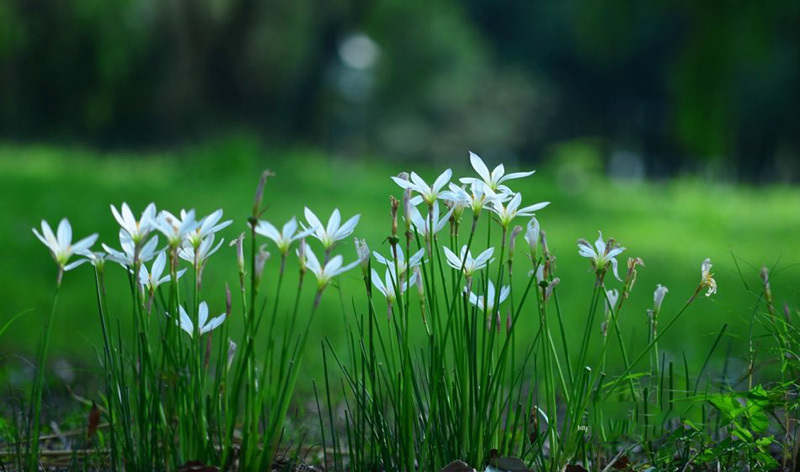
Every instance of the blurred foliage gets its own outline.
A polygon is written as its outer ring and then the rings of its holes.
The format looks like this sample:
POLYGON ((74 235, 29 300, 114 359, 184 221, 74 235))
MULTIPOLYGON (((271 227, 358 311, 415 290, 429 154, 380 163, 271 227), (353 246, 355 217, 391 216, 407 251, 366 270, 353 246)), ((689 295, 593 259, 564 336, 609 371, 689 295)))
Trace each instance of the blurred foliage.
POLYGON ((121 148, 188 142, 243 128, 252 129, 277 143, 310 142, 341 154, 375 153, 398 158, 452 160, 469 148, 481 153, 529 159, 546 154, 554 143, 587 138, 596 139, 605 160, 621 149, 643 161, 647 175, 665 176, 705 167, 722 175, 753 180, 798 179, 800 168, 800 4, 791 0, 751 3, 736 0, 633 2, 629 0, 580 0, 561 2, 517 0, 440 0, 420 2, 349 0, 326 1, 314 0, 6 0, 0 3, 0 139, 82 142, 121 148), (365 35, 377 46, 377 61, 357 67, 343 60, 342 47, 354 35, 365 35))

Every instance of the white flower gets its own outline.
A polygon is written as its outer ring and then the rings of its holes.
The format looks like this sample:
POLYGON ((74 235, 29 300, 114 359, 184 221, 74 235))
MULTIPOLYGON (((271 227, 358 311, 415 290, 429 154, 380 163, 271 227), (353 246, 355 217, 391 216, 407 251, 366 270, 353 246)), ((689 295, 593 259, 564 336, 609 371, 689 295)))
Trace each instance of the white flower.
POLYGON ((619 293, 617 289, 606 290, 607 299, 605 305, 605 312, 607 317, 615 308, 619 297, 619 293))
POLYGON ((180 245, 184 238, 197 229, 199 224, 195 219, 195 212, 193 209, 188 211, 181 210, 179 218, 167 211, 163 210, 160 212, 155 222, 155 227, 166 236, 168 243, 171 247, 176 247, 180 245))
POLYGON ((195 230, 188 233, 187 238, 191 245, 196 248, 200 246, 208 236, 212 236, 220 230, 230 225, 232 221, 228 220, 218 224, 223 215, 223 211, 219 209, 200 220, 195 230))
POLYGON ((615 245, 608 245, 603 239, 600 231, 599 236, 595 243, 596 251, 587 241, 582 239, 578 241, 579 254, 592 260, 592 264, 596 271, 604 271, 610 263, 611 264, 615 278, 621 281, 618 272, 618 263, 615 257, 626 249, 615 245))
POLYGON ((320 220, 310 209, 306 207, 304 213, 309 226, 307 229, 312 231, 310 234, 321 241, 323 246, 326 250, 332 247, 338 241, 342 240, 351 234, 359 221, 360 215, 356 215, 352 217, 340 226, 341 217, 338 209, 334 209, 328 221, 327 226, 323 226, 320 220))
POLYGON ((281 231, 278 231, 276 227, 269 222, 260 220, 255 229, 256 233, 264 236, 274 241, 281 254, 285 255, 289 250, 291 243, 309 235, 314 232, 313 227, 297 233, 298 224, 296 218, 292 217, 288 222, 283 225, 281 231))
POLYGON ((701 277, 702 275, 701 286, 703 287, 707 287, 708 289, 706 296, 717 293, 717 284, 711 272, 712 264, 710 258, 706 258, 703 262, 701 266, 701 277))
MULTIPOLYGON (((206 302, 204 301, 199 304, 198 313, 199 331, 200 335, 204 334, 216 328, 222 324, 226 317, 225 313, 208 320, 208 316, 209 310, 206 302)), ((182 306, 179 306, 179 318, 178 323, 181 329, 188 333, 190 337, 193 337, 195 330, 194 324, 182 306)))
MULTIPOLYGON (((144 264, 141 265, 139 273, 139 283, 151 291, 155 291, 159 285, 171 281, 171 275, 168 274, 162 277, 166 264, 167 258, 165 252, 161 251, 158 255, 153 263, 151 270, 148 271, 144 264)), ((185 273, 186 269, 182 269, 176 273, 178 279, 185 273)))
POLYGON ((529 222, 528 222, 525 235, 524 236, 530 247, 532 256, 536 256, 540 232, 540 226, 538 220, 533 216, 529 222))
POLYGON ((658 313, 661 309, 662 304, 666 294, 668 291, 667 287, 660 285, 662 284, 657 284, 657 288, 654 292, 654 311, 658 313))
MULTIPOLYGON (((397 252, 397 266, 401 280, 404 277, 408 270, 419 265, 424 257, 424 249, 421 249, 414 253, 408 261, 405 260, 405 256, 399 244, 396 246, 397 252)), ((378 262, 394 270, 395 266, 394 258, 389 259, 384 257, 377 252, 373 252, 377 262, 378 262)))
POLYGON ((196 262, 199 269, 204 265, 208 258, 218 250, 224 241, 222 238, 216 246, 214 246, 215 235, 212 233, 207 237, 203 238, 198 246, 194 246, 190 240, 186 240, 183 246, 178 251, 179 258, 186 260, 194 266, 196 262))
POLYGON ((63 271, 68 271, 86 262, 86 259, 81 259, 68 264, 69 260, 73 254, 82 253, 90 248, 98 238, 98 234, 93 234, 72 244, 72 229, 68 220, 64 218, 59 223, 56 234, 55 235, 47 222, 42 219, 41 224, 42 234, 34 228, 31 229, 35 235, 41 242, 47 246, 50 251, 53 258, 63 271))
POLYGON ((440 231, 449 220, 455 208, 451 207, 445 215, 440 220, 439 216, 440 212, 438 203, 434 203, 431 208, 432 215, 431 213, 428 217, 423 217, 416 207, 412 206, 409 208, 410 214, 405 217, 410 217, 412 224, 418 233, 427 239, 430 235, 429 226, 431 222, 428 218, 432 218, 433 222, 433 233, 434 235, 440 231))
MULTIPOLYGON (((504 192, 511 193, 510 189, 506 186, 501 184, 508 180, 526 177, 532 175, 535 171, 505 174, 504 164, 497 165, 494 170, 490 172, 480 157, 472 152, 470 152, 470 161, 474 169, 479 175, 488 188, 496 192, 504 192)), ((480 182, 480 179, 467 177, 460 179, 462 183, 480 182)))
POLYGON ((515 217, 520 216, 533 216, 534 212, 549 205, 550 202, 542 202, 521 208, 519 208, 522 201, 522 197, 521 193, 517 193, 513 197, 507 205, 506 205, 501 201, 496 200, 492 202, 493 205, 491 209, 493 211, 498 215, 500 223, 504 228, 507 228, 515 217))
POLYGON ((452 197, 452 201, 457 205, 461 205, 471 208, 474 214, 479 214, 485 206, 497 202, 503 202, 510 198, 510 194, 506 193, 495 193, 492 189, 485 185, 482 181, 475 179, 470 184, 470 191, 468 192, 463 188, 451 183, 449 186, 452 197))
MULTIPOLYGON (((304 261, 306 268, 315 275, 318 285, 318 290, 322 290, 329 284, 333 277, 350 270, 360 263, 359 259, 350 264, 342 267, 343 259, 341 255, 337 255, 332 258, 323 266, 322 266, 310 247, 305 246, 304 251, 305 261, 304 261)), ((298 256, 301 256, 300 252, 298 249, 298 256)))
MULTIPOLYGON (((122 252, 116 250, 108 246, 103 242, 102 246, 109 255, 108 259, 117 263, 128 269, 133 268, 136 262, 136 244, 129 233, 125 229, 120 229, 119 236, 122 252)), ((138 262, 146 262, 150 260, 155 256, 156 248, 158 244, 158 237, 154 236, 138 250, 138 262)))
MULTIPOLYGON (((433 185, 429 185, 420 177, 415 172, 411 172, 409 181, 398 177, 391 177, 394 182, 398 184, 401 188, 416 191, 419 195, 411 199, 411 204, 416 205, 424 201, 426 204, 431 205, 439 198, 441 190, 450 180, 452 176, 452 169, 447 169, 434 181, 433 185)), ((449 192, 445 193, 442 196, 452 197, 449 192)))
POLYGON ((96 267, 99 271, 103 270, 107 257, 107 253, 101 252, 94 252, 88 249, 81 252, 80 255, 84 256, 88 262, 90 262, 92 266, 96 267))
POLYGON ((354 238, 354 240, 356 251, 362 270, 362 274, 366 277, 368 274, 368 270, 370 266, 370 251, 365 239, 354 238))
POLYGON ((137 221, 134 216, 127 203, 123 202, 120 213, 113 204, 110 206, 114 217, 122 228, 130 235, 135 244, 137 244, 146 237, 149 232, 153 229, 156 223, 156 208, 154 203, 150 203, 143 212, 141 218, 137 221))
POLYGON ((458 256, 448 248, 443 247, 447 262, 452 268, 459 270, 463 270, 465 277, 472 277, 475 271, 482 269, 488 265, 491 261, 490 259, 494 252, 494 248, 490 247, 473 259, 470 251, 467 250, 467 245, 464 245, 461 250, 458 256))
MULTIPOLYGON (((476 306, 485 313, 492 313, 494 310, 494 305, 496 296, 495 287, 490 279, 488 282, 487 292, 486 296, 479 296, 472 292, 469 293, 469 301, 471 304, 476 306)), ((500 291, 499 295, 498 306, 504 302, 508 297, 510 293, 510 286, 503 286, 500 291)), ((466 286, 464 290, 466 291, 466 286)))
MULTIPOLYGON (((387 300, 391 305, 396 299, 397 292, 396 294, 395 288, 398 284, 398 280, 394 275, 394 269, 387 268, 385 272, 385 277, 382 281, 375 269, 372 269, 372 282, 375 287, 387 300)), ((398 287, 401 296, 409 287, 409 281, 405 281, 398 287)), ((417 278, 412 276, 410 279, 411 286, 413 286, 417 278)))

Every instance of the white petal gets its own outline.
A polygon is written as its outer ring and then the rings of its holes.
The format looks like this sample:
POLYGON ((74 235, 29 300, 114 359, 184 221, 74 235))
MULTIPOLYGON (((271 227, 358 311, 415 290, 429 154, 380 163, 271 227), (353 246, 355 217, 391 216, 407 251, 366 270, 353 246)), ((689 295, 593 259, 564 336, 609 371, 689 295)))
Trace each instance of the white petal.
POLYGON ((198 318, 199 326, 202 327, 204 326, 208 318, 208 311, 209 313, 207 303, 204 301, 199 304, 198 313, 198 318))
POLYGON ((67 250, 71 243, 72 237, 72 231, 71 226, 68 220, 65 218, 60 221, 58 226, 57 233, 57 239, 60 247, 62 251, 67 250))
POLYGON ((352 233, 359 221, 361 215, 355 215, 345 222, 336 232, 334 236, 334 240, 340 240, 348 236, 352 233))
POLYGON ((201 329, 201 334, 209 333, 208 332, 216 328, 222 324, 226 318, 226 314, 222 314, 213 318, 201 329))
POLYGON ((324 227, 321 222, 313 212, 306 206, 304 209, 304 215, 310 227, 314 229, 318 234, 320 230, 324 230, 324 227))
POLYGON ((193 336, 194 328, 192 321, 182 306, 179 305, 179 325, 181 329, 182 329, 190 335, 190 337, 193 336))
POLYGON ((511 173, 504 176, 497 181, 498 184, 508 180, 523 178, 531 175, 535 173, 535 171, 531 171, 529 172, 523 172, 511 173))
POLYGON ((432 187, 434 192, 437 192, 449 182, 452 176, 452 169, 447 169, 435 180, 432 187))
MULTIPOLYGON (((485 182, 491 181, 491 176, 489 171, 487 167, 482 160, 478 155, 470 151, 470 161, 474 169, 481 177, 485 182)), ((465 182, 465 178, 460 180, 465 183, 469 183, 470 182, 465 182)))

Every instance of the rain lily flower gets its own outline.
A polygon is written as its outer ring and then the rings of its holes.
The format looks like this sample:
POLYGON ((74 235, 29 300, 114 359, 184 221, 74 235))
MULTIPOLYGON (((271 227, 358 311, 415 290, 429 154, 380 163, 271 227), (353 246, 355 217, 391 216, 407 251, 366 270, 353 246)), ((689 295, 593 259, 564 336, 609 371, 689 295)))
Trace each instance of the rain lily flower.
POLYGON ((455 209, 451 207, 445 215, 440 220, 439 216, 440 212, 438 203, 434 203, 429 211, 433 212, 427 217, 423 217, 416 207, 412 205, 409 209, 410 213, 410 218, 413 226, 419 234, 423 236, 427 240, 431 233, 429 226, 431 222, 428 218, 432 218, 433 226, 432 234, 436 234, 443 229, 443 228, 449 220, 454 210, 455 209))
POLYGON ((155 227, 166 236, 169 246, 173 248, 178 247, 187 236, 198 228, 199 224, 195 218, 195 212, 193 209, 188 211, 181 210, 179 218, 167 211, 163 210, 160 212, 155 222, 155 227))
POLYGON ((155 257, 156 249, 158 242, 158 237, 154 236, 137 251, 136 244, 129 233, 124 229, 120 229, 119 236, 122 252, 116 250, 103 243, 102 246, 108 254, 108 259, 117 263, 128 269, 133 268, 137 262, 141 263, 149 261, 155 257))
POLYGON ((430 206, 440 197, 440 192, 443 198, 453 199, 449 191, 441 192, 441 190, 450 180, 452 176, 452 169, 447 169, 440 175, 436 179, 432 185, 428 185, 421 177, 414 172, 410 173, 410 181, 399 177, 391 177, 394 182, 404 189, 409 189, 418 193, 419 195, 411 199, 411 205, 417 205, 423 201, 430 206))
POLYGON ((195 230, 187 234, 187 239, 193 247, 198 248, 208 236, 212 236, 220 230, 230 225, 233 221, 229 220, 219 223, 219 221, 223 215, 223 211, 219 209, 200 220, 195 230))
POLYGON ((530 247, 531 251, 531 255, 534 259, 537 254, 537 249, 539 240, 540 230, 540 225, 538 221, 534 216, 527 224, 526 231, 524 237, 528 243, 530 247))
POLYGON ((604 273, 609 264, 612 266, 614 277, 621 281, 618 272, 618 263, 615 257, 625 251, 625 247, 618 247, 611 239, 607 244, 603 239, 600 231, 599 236, 595 243, 596 251, 587 241, 582 239, 578 241, 579 254, 584 257, 591 259, 593 267, 598 274, 604 273))
POLYGON ((411 286, 413 286, 416 280, 416 277, 410 277, 410 286, 408 280, 398 286, 398 281, 394 274, 394 269, 387 268, 385 272, 385 278, 382 280, 376 270, 372 268, 372 282, 375 287, 387 300, 390 305, 395 302, 397 293, 395 287, 397 287, 401 296, 411 286))
POLYGON ((360 215, 356 215, 352 217, 343 224, 340 225, 341 217, 338 209, 334 209, 328 221, 327 226, 324 226, 319 219, 307 206, 304 210, 305 217, 309 225, 306 229, 311 231, 309 234, 320 240, 323 246, 326 250, 330 249, 336 242, 342 240, 351 234, 359 221, 360 215))
POLYGON ((298 225, 296 218, 292 217, 287 223, 285 223, 280 231, 269 222, 260 220, 255 228, 255 232, 272 240, 276 245, 282 255, 286 255, 288 253, 291 243, 304 237, 309 235, 314 232, 313 227, 297 233, 298 225))
POLYGON ((547 206, 551 203, 549 202, 542 202, 521 208, 519 208, 522 201, 522 197, 521 193, 516 193, 506 206, 502 201, 493 200, 491 210, 493 211, 498 215, 501 226, 507 228, 516 216, 533 216, 534 212, 547 206))
MULTIPOLYGON (((488 188, 495 192, 510 193, 510 189, 506 186, 501 184, 508 180, 523 178, 532 175, 535 171, 505 174, 504 164, 497 165, 491 172, 480 157, 474 153, 470 151, 470 161, 474 169, 488 188)), ((481 180, 475 178, 467 177, 460 179, 462 183, 470 184, 474 182, 481 182, 481 180)))
POLYGON ((127 203, 123 202, 120 213, 113 204, 110 206, 114 217, 122 228, 128 233, 135 244, 139 244, 156 225, 156 208, 154 203, 150 203, 143 212, 141 218, 137 221, 127 203))
MULTIPOLYGON (((490 314, 494 312, 494 306, 496 295, 495 287, 490 279, 489 279, 486 296, 479 296, 472 292, 469 293, 469 302, 473 305, 478 307, 482 312, 490 314)), ((498 306, 504 302, 508 297, 510 293, 510 286, 503 286, 500 291, 499 295, 498 306)))
POLYGON ((703 262, 701 266, 701 275, 702 273, 701 287, 707 287, 708 291, 706 294, 707 297, 717 292, 717 284, 711 272, 712 264, 710 258, 706 258, 703 262))
MULTIPOLYGON (((332 258, 323 266, 322 266, 310 247, 305 246, 304 251, 305 261, 304 261, 306 268, 315 275, 318 285, 318 290, 321 291, 328 285, 335 276, 350 270, 360 263, 359 259, 350 264, 343 266, 343 259, 341 255, 337 255, 332 258)), ((300 252, 298 249, 298 256, 300 256, 300 252)))
POLYGON ((32 230, 36 237, 49 249, 54 260, 59 266, 61 271, 68 271, 86 262, 88 259, 80 259, 71 263, 67 263, 73 254, 81 254, 89 249, 98 238, 98 234, 93 234, 72 244, 72 229, 68 220, 65 218, 60 221, 55 235, 47 222, 43 220, 41 222, 41 234, 34 227, 32 230))
POLYGON ((94 252, 89 250, 85 250, 80 253, 80 255, 84 256, 89 263, 93 266, 97 268, 99 272, 102 272, 104 268, 105 262, 107 258, 107 253, 101 252, 94 252))
MULTIPOLYGON (((402 249, 399 244, 396 246, 397 254, 397 268, 401 279, 403 279, 409 269, 412 269, 420 264, 424 256, 424 249, 421 249, 414 253, 408 261, 405 260, 405 256, 402 249)), ((395 266, 395 262, 394 259, 387 259, 377 252, 373 253, 378 262, 394 270, 395 266)))
MULTIPOLYGON (((143 263, 141 266, 139 272, 139 281, 142 286, 146 287, 149 291, 154 292, 157 288, 160 285, 171 281, 171 276, 168 274, 162 277, 162 275, 166 266, 166 253, 162 251, 158 255, 153 263, 151 270, 149 272, 143 263)), ((177 278, 179 278, 185 273, 186 269, 183 269, 177 272, 177 278)))
POLYGON ((662 284, 657 284, 656 290, 654 292, 654 307, 653 311, 657 313, 661 310, 661 307, 666 294, 668 291, 667 287, 660 285, 662 284))
POLYGON ((470 191, 451 183, 449 187, 455 203, 469 207, 473 212, 474 216, 477 217, 485 206, 497 202, 503 202, 509 199, 511 194, 505 193, 496 193, 480 180, 475 179, 470 184, 470 191))
POLYGON ((195 246, 191 241, 187 239, 182 247, 179 249, 178 254, 180 258, 185 260, 194 265, 199 269, 203 267, 208 258, 218 250, 224 241, 222 238, 216 246, 214 246, 215 235, 212 233, 207 237, 203 238, 198 246, 195 246))
MULTIPOLYGON (((208 317, 209 312, 207 303, 204 301, 199 304, 198 313, 198 329, 200 336, 216 328, 222 324, 226 317, 225 313, 222 314, 209 320, 208 317)), ((182 306, 179 306, 179 318, 178 323, 181 329, 188 333, 190 337, 193 337, 195 332, 195 328, 194 324, 182 306)))
POLYGON ((467 245, 463 245, 459 255, 457 255, 448 248, 443 247, 447 262, 452 268, 459 270, 463 270, 465 276, 469 278, 478 270, 485 268, 491 261, 490 259, 494 252, 494 248, 491 247, 484 251, 475 258, 472 257, 471 252, 467 250, 467 245))

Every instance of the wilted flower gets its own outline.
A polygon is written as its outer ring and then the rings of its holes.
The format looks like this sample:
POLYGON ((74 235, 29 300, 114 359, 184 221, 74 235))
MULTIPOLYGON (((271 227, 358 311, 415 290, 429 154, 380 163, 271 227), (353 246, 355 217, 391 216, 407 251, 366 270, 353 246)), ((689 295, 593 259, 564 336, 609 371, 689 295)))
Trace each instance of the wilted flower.
POLYGON ((155 226, 156 222, 156 208, 154 203, 150 203, 143 212, 141 218, 137 221, 134 216, 127 203, 123 202, 120 213, 113 204, 110 206, 114 217, 122 228, 128 233, 135 244, 139 244, 155 226))
POLYGON ((117 263, 128 269, 133 268, 137 262, 143 263, 155 258, 156 249, 158 244, 158 237, 154 236, 137 251, 136 244, 128 232, 124 229, 120 229, 119 236, 122 252, 116 250, 103 243, 102 246, 109 255, 108 259, 117 263))
MULTIPOLYGON (((153 263, 151 270, 149 272, 143 263, 140 267, 139 274, 139 280, 140 284, 152 292, 156 290, 159 285, 171 281, 171 276, 168 274, 162 277, 162 275, 166 266, 166 255, 164 252, 160 252, 153 263)), ((186 269, 181 269, 176 275, 178 279, 185 273, 186 269)))
POLYGON ((195 219, 195 212, 193 209, 188 211, 181 210, 179 218, 165 210, 161 211, 155 221, 155 227, 166 236, 169 246, 174 248, 180 246, 184 238, 197 229, 199 224, 195 219))
POLYGON ((245 235, 243 231, 237 238, 230 242, 229 246, 236 248, 236 257, 238 270, 240 275, 245 273, 245 269, 244 250, 243 246, 245 235))
POLYGON ((270 253, 266 250, 267 246, 266 244, 262 244, 260 247, 255 259, 254 273, 256 281, 256 286, 260 282, 266 263, 270 256, 270 253))
POLYGON ((270 223, 266 221, 260 220, 255 228, 255 232, 272 240, 282 255, 288 254, 291 243, 315 232, 313 228, 306 229, 297 233, 298 224, 294 216, 286 223, 285 223, 280 231, 270 223))
POLYGON ((518 236, 522 231, 522 227, 516 225, 509 236, 509 252, 508 259, 510 262, 513 258, 515 252, 516 240, 518 236))
POLYGON ((607 244, 603 239, 600 231, 599 236, 595 243, 596 251, 586 240, 582 239, 578 241, 579 254, 592 260, 592 264, 595 270, 599 275, 605 272, 609 264, 612 266, 614 277, 621 281, 618 272, 618 263, 615 257, 625 251, 625 247, 619 247, 611 239, 607 244))
POLYGON ((712 264, 710 258, 706 258, 703 262, 701 266, 701 274, 702 278, 701 283, 701 287, 706 287, 709 289, 705 296, 709 296, 717 292, 717 284, 711 272, 712 264))
POLYGON ((41 224, 42 234, 34 228, 32 230, 36 237, 44 244, 48 247, 54 260, 62 271, 68 271, 86 262, 88 259, 80 259, 71 263, 68 262, 72 255, 82 253, 90 248, 98 238, 98 234, 93 234, 72 244, 72 229, 68 220, 64 218, 59 223, 56 234, 55 235, 47 222, 42 219, 41 224))
POLYGON ((447 262, 452 268, 459 270, 463 270, 465 276, 469 278, 473 275, 475 271, 485 268, 490 261, 495 249, 491 247, 484 251, 475 258, 472 257, 471 252, 467 250, 467 245, 463 245, 459 256, 446 247, 443 247, 447 262))
MULTIPOLYGON (((496 192, 500 192, 511 193, 510 189, 506 186, 501 184, 506 181, 526 177, 532 175, 535 171, 505 174, 504 164, 500 164, 495 167, 493 171, 489 172, 488 168, 479 156, 470 151, 470 161, 474 169, 479 175, 488 188, 496 192)), ((470 184, 473 182, 480 182, 479 179, 468 177, 459 179, 464 183, 470 184)))
MULTIPOLYGON (((494 306, 496 295, 495 287, 490 279, 488 283, 486 295, 477 296, 472 290, 469 294, 469 302, 473 305, 477 306, 482 312, 489 314, 494 313, 494 306)), ((510 286, 503 286, 499 292, 498 306, 504 302, 508 297, 510 293, 510 286)))
POLYGON ((337 255, 332 258, 323 266, 322 266, 310 247, 305 247, 305 263, 307 267, 316 277, 319 291, 323 290, 330 282, 332 278, 353 268, 361 262, 357 260, 350 264, 343 266, 343 259, 341 255, 337 255))
MULTIPOLYGON (((405 256, 402 249, 399 244, 396 246, 397 256, 397 268, 401 279, 403 279, 408 269, 414 268, 420 264, 424 256, 424 249, 421 249, 414 253, 408 261, 405 260, 405 256)), ((388 259, 384 257, 375 250, 374 255, 377 261, 378 262, 394 270, 395 266, 395 262, 394 259, 388 259)))
POLYGON ((341 217, 338 209, 334 209, 328 221, 327 227, 322 225, 321 221, 317 217, 310 209, 306 207, 304 213, 309 226, 306 230, 312 230, 309 234, 319 239, 326 250, 332 247, 338 241, 342 240, 351 234, 359 221, 360 215, 356 215, 352 217, 340 226, 341 221, 341 217))
POLYGON ((434 181, 433 185, 429 185, 413 171, 410 175, 410 180, 392 176, 391 179, 402 188, 416 191, 419 195, 411 199, 411 205, 417 205, 423 201, 430 206, 440 197, 440 191, 444 199, 445 195, 448 199, 452 199, 452 195, 448 192, 441 192, 442 188, 449 182, 452 176, 452 169, 447 169, 434 181))
POLYGON ((542 202, 521 208, 519 208, 522 201, 522 197, 521 193, 516 193, 506 206, 502 201, 496 200, 492 202, 491 210, 495 212, 498 216, 500 224, 505 228, 509 226, 515 217, 520 216, 533 216, 534 212, 549 205, 550 202, 542 202))
MULTIPOLYGON (((227 316, 224 313, 218 316, 208 320, 208 316, 209 312, 207 303, 204 301, 199 304, 198 313, 198 319, 199 325, 198 330, 201 335, 206 333, 216 328, 222 324, 227 316)), ((192 337, 194 336, 195 330, 194 324, 182 306, 179 306, 179 318, 178 323, 180 327, 192 337)))
POLYGON ((654 292, 654 312, 658 313, 661 309, 662 304, 666 294, 668 292, 668 288, 658 283, 656 289, 654 292))

